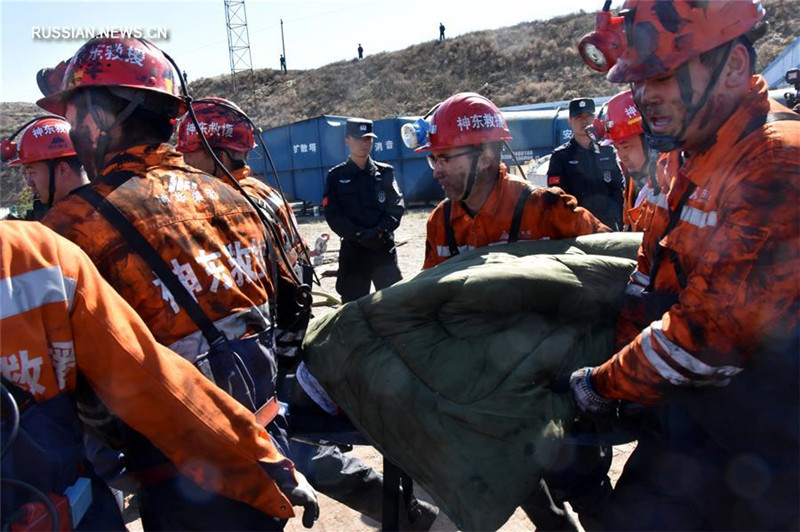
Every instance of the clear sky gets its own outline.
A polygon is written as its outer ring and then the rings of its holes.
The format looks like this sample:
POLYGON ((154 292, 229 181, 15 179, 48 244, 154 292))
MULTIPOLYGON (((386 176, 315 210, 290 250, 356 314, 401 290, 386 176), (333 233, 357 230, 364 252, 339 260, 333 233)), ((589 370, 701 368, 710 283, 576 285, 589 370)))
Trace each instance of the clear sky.
MULTIPOLYGON (((363 46, 365 55, 401 49, 414 44, 438 38, 439 22, 445 24, 447 38, 474 31, 510 26, 526 21, 547 19, 581 10, 596 11, 602 8, 603 0, 516 0, 452 1, 448 0, 275 2, 263 0, 246 0, 245 7, 253 68, 279 68, 282 18, 285 39, 287 66, 291 69, 308 69, 356 57, 359 43, 363 46)), ((137 28, 173 57, 191 80, 231 73, 224 0, 139 2, 116 0, 73 2, 52 0, 48 2, 0 0, 0 58, 0 101, 34 101, 41 96, 34 80, 37 71, 72 56, 86 39, 54 39, 54 30, 75 35, 83 28, 137 28), (168 39, 158 37, 168 31, 168 39)), ((613 7, 617 8, 621 1, 615 1, 613 7)))

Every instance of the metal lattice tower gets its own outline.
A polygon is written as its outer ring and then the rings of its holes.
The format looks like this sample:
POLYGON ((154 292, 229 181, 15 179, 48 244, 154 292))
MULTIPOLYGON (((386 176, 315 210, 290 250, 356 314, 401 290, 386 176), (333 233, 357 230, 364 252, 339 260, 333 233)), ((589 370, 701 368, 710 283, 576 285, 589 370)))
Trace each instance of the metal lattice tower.
POLYGON ((224 0, 231 70, 231 75, 233 91, 237 93, 237 73, 243 72, 246 79, 252 81, 253 71, 245 4, 245 0, 224 0))

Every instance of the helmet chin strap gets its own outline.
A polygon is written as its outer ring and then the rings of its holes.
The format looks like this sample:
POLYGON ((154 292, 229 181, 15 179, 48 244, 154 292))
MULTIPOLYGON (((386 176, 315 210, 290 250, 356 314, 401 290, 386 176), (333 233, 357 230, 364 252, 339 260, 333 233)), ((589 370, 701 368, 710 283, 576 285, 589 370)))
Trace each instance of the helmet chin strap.
POLYGON ((55 185, 55 172, 56 164, 53 160, 48 160, 47 163, 49 171, 49 177, 48 190, 49 196, 46 205, 49 209, 54 204, 55 185))
POLYGON ((647 140, 644 136, 641 136, 642 147, 645 155, 645 161, 641 169, 635 172, 630 172, 631 176, 636 180, 642 182, 646 181, 649 182, 655 193, 660 195, 661 191, 661 188, 656 178, 656 165, 659 152, 649 146, 647 140))
POLYGON ((460 199, 460 201, 465 202, 470 195, 473 189, 476 180, 477 174, 477 168, 478 162, 480 155, 481 151, 477 151, 473 157, 470 169, 470 173, 468 178, 464 193, 460 199))
POLYGON ((104 126, 104 121, 99 108, 93 105, 92 94, 91 90, 84 91, 87 108, 90 112, 93 120, 100 131, 97 142, 95 158, 95 177, 99 177, 105 165, 105 158, 111 138, 109 134, 113 129, 126 120, 145 99, 146 95, 144 91, 137 91, 135 95, 129 102, 122 112, 118 114, 110 126, 104 126))
POLYGON ((696 105, 692 105, 692 89, 691 78, 687 62, 683 63, 676 72, 682 99, 687 107, 687 112, 682 122, 681 130, 675 135, 657 135, 652 133, 646 120, 642 123, 648 145, 662 153, 669 152, 681 148, 685 142, 684 137, 690 123, 707 101, 721 74, 733 45, 733 40, 726 44, 726 52, 718 62, 702 96, 696 105))

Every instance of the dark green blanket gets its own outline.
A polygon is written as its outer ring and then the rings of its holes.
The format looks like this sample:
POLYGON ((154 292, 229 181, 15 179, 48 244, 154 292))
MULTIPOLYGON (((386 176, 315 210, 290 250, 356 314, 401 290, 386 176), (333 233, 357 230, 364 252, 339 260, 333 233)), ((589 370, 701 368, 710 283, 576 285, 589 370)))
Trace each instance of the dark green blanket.
POLYGON ((543 468, 551 463, 556 445, 574 416, 574 405, 568 393, 556 393, 550 388, 555 380, 565 380, 574 369, 603 362, 613 351, 613 327, 627 280, 633 269, 641 235, 617 233, 557 241, 526 242, 483 248, 457 257, 404 282, 361 299, 311 323, 304 344, 308 367, 376 448, 421 484, 462 530, 492 530, 501 526, 538 483, 543 468))

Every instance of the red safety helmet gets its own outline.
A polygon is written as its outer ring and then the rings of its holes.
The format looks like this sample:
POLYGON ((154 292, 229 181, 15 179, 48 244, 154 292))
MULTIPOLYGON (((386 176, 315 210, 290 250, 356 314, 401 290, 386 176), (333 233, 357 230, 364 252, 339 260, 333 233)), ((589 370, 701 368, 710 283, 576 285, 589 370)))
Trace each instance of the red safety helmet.
POLYGON ((426 144, 414 149, 418 152, 426 150, 446 150, 454 147, 476 145, 493 142, 508 141, 512 139, 505 119, 497 107, 488 99, 476 93, 464 92, 454 95, 442 102, 433 114, 426 144))
POLYGON ((3 139, 4 158, 11 149, 15 148, 17 157, 7 163, 11 165, 28 164, 66 157, 75 156, 76 152, 69 137, 70 125, 64 119, 52 117, 42 117, 33 121, 24 129, 18 142, 14 142, 3 139))
MULTIPOLYGON (((142 90, 167 97, 167 102, 176 104, 162 110, 171 116, 178 116, 183 110, 180 106, 182 102, 178 90, 178 79, 172 65, 161 50, 147 40, 134 38, 95 38, 84 44, 68 62, 66 67, 42 70, 37 77, 42 91, 57 90, 36 102, 38 106, 61 116, 65 114, 66 101, 75 90, 88 87, 103 87, 142 90), (64 70, 60 84, 56 78, 60 75, 59 70, 64 70)), ((130 92, 111 90, 119 96, 130 100, 130 92)))
MULTIPOLYGON (((217 97, 211 97, 196 100, 192 105, 198 121, 211 147, 217 149, 227 149, 237 152, 245 153, 256 146, 254 129, 244 112, 235 104, 225 99, 217 97)), ((177 149, 184 154, 202 150, 203 145, 195 125, 187 112, 181 117, 177 135, 177 149)))
POLYGON ((607 102, 607 106, 605 124, 605 129, 606 135, 600 143, 602 145, 612 145, 638 135, 644 135, 644 130, 642 124, 642 117, 634 102, 632 93, 629 89, 616 95, 607 102))
POLYGON ((715 1, 700 2, 689 0, 626 0, 619 13, 624 19, 625 48, 607 74, 607 80, 616 83, 640 81, 669 72, 687 61, 749 32, 764 18, 765 12, 760 0, 715 1))

